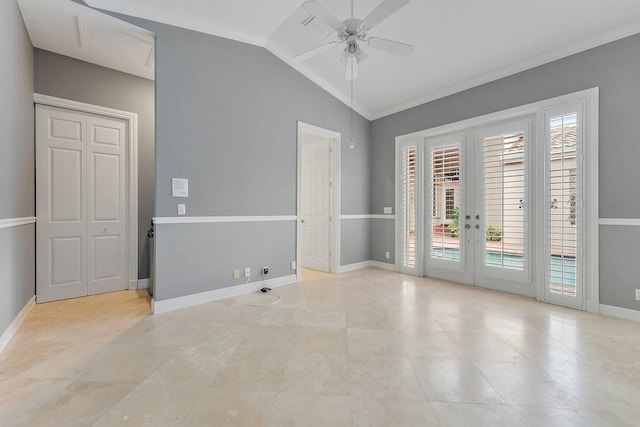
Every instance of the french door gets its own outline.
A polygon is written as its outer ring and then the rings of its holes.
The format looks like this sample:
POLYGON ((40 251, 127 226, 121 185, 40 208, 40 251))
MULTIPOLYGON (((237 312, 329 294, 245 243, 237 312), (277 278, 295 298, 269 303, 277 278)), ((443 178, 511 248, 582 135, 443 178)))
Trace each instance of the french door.
POLYGON ((585 116, 592 122, 597 119, 593 97, 564 103, 548 101, 541 107, 522 108, 523 114, 501 120, 498 114, 489 120, 472 119, 467 126, 457 124, 406 136, 398 140, 396 153, 397 163, 397 187, 396 210, 398 214, 396 249, 398 270, 409 274, 422 275, 533 297, 548 302, 583 309, 597 307, 597 282, 589 266, 597 261, 597 199, 585 199, 584 194, 597 194, 593 188, 597 184, 592 177, 596 166, 597 142, 593 124, 585 126, 585 116), (591 136, 586 138, 586 129, 591 136))
POLYGON ((530 259, 528 213, 530 208, 528 179, 530 132, 530 120, 518 120, 425 139, 425 162, 427 167, 424 182, 426 207, 425 246, 425 271, 428 275, 499 290, 533 296, 535 291, 530 284, 530 259))

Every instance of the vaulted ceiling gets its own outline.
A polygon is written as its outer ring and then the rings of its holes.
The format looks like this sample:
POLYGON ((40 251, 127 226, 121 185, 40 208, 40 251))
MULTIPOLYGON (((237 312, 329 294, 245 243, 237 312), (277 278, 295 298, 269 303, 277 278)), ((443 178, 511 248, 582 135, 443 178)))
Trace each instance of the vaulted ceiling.
MULTIPOLYGON (((370 35, 399 41, 415 45, 415 51, 409 57, 399 57, 383 51, 363 48, 369 56, 360 64, 358 77, 354 82, 354 108, 369 119, 377 118, 627 36, 640 32, 640 0, 412 0, 406 6, 371 30, 370 35)), ((310 14, 299 7, 305 0, 85 0, 90 6, 195 30, 265 47, 336 97, 349 104, 350 84, 345 78, 345 64, 337 60, 343 47, 336 47, 302 62, 294 59, 296 55, 325 42, 333 36, 329 27, 321 25, 305 26, 300 23, 310 14)), ((315 0, 340 20, 348 19, 351 13, 349 0, 315 0)), ((369 14, 382 0, 354 0, 354 16, 362 18, 369 14)), ((19 2, 35 2, 44 0, 19 0, 19 2)))

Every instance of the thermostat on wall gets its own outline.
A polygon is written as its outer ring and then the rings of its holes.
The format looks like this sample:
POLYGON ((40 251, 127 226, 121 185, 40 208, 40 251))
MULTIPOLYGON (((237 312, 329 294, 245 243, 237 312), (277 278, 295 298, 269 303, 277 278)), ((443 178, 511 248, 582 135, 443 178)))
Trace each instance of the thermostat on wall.
POLYGON ((188 179, 178 178, 172 178, 172 197, 188 197, 188 179))

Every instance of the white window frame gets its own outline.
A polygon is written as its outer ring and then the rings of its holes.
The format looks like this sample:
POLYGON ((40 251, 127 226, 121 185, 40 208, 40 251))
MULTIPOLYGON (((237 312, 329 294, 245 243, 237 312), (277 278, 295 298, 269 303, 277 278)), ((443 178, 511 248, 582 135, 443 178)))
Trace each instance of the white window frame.
MULTIPOLYGON (((531 166, 536 177, 544 177, 545 162, 541 161, 544 157, 545 124, 544 119, 545 110, 579 102, 583 104, 583 186, 584 190, 583 217, 583 287, 585 303, 584 308, 590 312, 599 313, 599 247, 598 228, 599 208, 598 147, 599 87, 585 90, 457 122, 396 137, 396 212, 400 212, 399 189, 401 185, 398 167, 399 161, 400 147, 406 144, 416 144, 419 154, 424 145, 423 141, 427 138, 448 133, 465 131, 470 128, 483 126, 504 120, 531 116, 535 117, 531 132, 531 166)), ((545 234, 534 230, 544 230, 544 215, 532 215, 530 227, 531 242, 535 249, 531 253, 533 257, 531 266, 535 280, 535 298, 544 302, 545 280, 545 234)), ((545 185, 538 182, 531 182, 530 197, 535 199, 535 204, 544 203, 545 185)), ((424 156, 419 155, 417 193, 421 199, 424 193, 423 180, 424 156)), ((424 201, 420 200, 418 209, 418 228, 424 224, 424 201)), ((417 249, 421 251, 419 260, 423 260, 424 236, 417 231, 417 249)), ((417 264, 415 275, 422 276, 424 261, 417 264)), ((399 225, 397 220, 396 233, 396 251, 399 251, 399 225)), ((396 263, 400 267, 400 259, 396 263)))

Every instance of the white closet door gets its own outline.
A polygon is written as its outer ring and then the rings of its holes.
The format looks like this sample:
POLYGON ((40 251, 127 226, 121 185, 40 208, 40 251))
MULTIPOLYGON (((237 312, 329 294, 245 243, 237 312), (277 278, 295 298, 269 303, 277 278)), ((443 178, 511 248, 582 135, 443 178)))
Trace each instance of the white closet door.
POLYGON ((128 289, 127 277, 126 216, 126 124, 123 120, 87 115, 87 122, 87 206, 88 220, 87 224, 88 236, 88 293, 93 294, 128 289))
POLYGON ((126 243, 127 229, 127 184, 126 159, 127 135, 125 121, 52 107, 36 105, 36 190, 37 302, 44 302, 118 290, 127 289, 128 256, 126 243))
POLYGON ((52 107, 38 105, 36 109, 36 208, 37 224, 36 228, 37 240, 37 302, 44 302, 87 295, 86 205, 85 161, 86 155, 86 115, 52 107))

